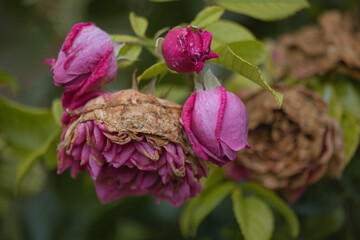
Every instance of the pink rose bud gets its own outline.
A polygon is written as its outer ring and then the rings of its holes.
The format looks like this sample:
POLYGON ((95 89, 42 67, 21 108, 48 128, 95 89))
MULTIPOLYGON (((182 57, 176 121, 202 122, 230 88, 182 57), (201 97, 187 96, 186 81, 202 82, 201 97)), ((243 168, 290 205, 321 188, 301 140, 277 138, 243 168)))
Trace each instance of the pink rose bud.
POLYGON ((182 73, 196 72, 198 75, 203 68, 205 61, 213 58, 217 58, 220 56, 216 53, 211 51, 210 46, 212 37, 212 33, 206 31, 202 31, 202 29, 191 26, 184 28, 174 28, 166 35, 162 44, 162 53, 166 63, 169 68, 177 72, 182 73))
POLYGON ((248 124, 248 115, 243 103, 235 94, 226 91, 225 87, 219 86, 211 90, 195 92, 191 95, 184 105, 182 112, 181 120, 188 138, 192 144, 194 153, 201 159, 214 163, 220 166, 230 161, 237 159, 237 151, 247 146, 248 124))
POLYGON ((53 59, 46 59, 45 63, 51 66, 55 85, 64 87, 70 90, 78 90, 81 92, 78 95, 90 90, 96 90, 101 88, 106 83, 113 81, 116 77, 117 65, 117 61, 115 55, 113 46, 109 35, 93 24, 94 23, 81 23, 75 24, 67 36, 59 53, 57 60, 53 59))

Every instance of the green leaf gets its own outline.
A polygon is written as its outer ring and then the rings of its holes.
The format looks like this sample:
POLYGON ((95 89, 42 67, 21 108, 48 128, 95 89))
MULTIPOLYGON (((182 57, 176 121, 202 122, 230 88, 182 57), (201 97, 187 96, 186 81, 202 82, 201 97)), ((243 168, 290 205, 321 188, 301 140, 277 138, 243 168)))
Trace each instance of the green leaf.
POLYGON ((345 112, 342 119, 340 123, 341 126, 344 139, 345 151, 346 158, 347 162, 349 162, 353 156, 359 144, 359 139, 360 129, 355 117, 349 113, 345 112))
POLYGON ((141 46, 135 45, 126 45, 121 48, 117 57, 118 67, 119 68, 123 68, 127 67, 131 65, 136 61, 137 61, 140 54, 141 54, 142 48, 141 46))
POLYGON ((149 79, 157 75, 166 71, 168 71, 168 69, 165 63, 163 62, 159 62, 161 63, 157 63, 151 66, 147 69, 139 76, 137 78, 138 82, 145 79, 149 79))
POLYGON ((118 65, 119 68, 123 68, 127 67, 131 65, 136 61, 138 60, 139 54, 140 56, 142 50, 142 46, 144 46, 153 45, 149 42, 145 41, 133 36, 127 35, 115 34, 117 35, 110 35, 111 39, 115 44, 115 49, 118 65))
POLYGON ((237 73, 233 73, 233 74, 229 76, 229 78, 225 80, 224 86, 227 90, 232 92, 235 93, 239 92, 240 90, 247 89, 256 89, 261 87, 257 84, 253 82, 248 80, 248 79, 237 73))
POLYGON ((229 43, 255 39, 254 35, 247 29, 243 26, 237 23, 227 20, 220 20, 205 27, 204 30, 211 32, 213 35, 211 46, 212 49, 216 49, 225 44, 229 43))
POLYGON ((247 183, 243 185, 243 190, 251 192, 263 198, 270 204, 278 211, 280 212, 287 222, 291 236, 295 238, 296 237, 298 236, 299 232, 299 221, 297 217, 290 207, 289 207, 287 203, 285 202, 273 192, 257 184, 253 183, 247 183))
POLYGON ((182 212, 179 220, 180 230, 182 234, 185 238, 188 238, 190 236, 191 226, 193 211, 194 211, 197 204, 196 198, 194 199, 190 199, 192 200, 188 201, 184 208, 182 212))
POLYGON ((16 94, 17 94, 19 90, 19 86, 18 81, 12 74, 5 70, 0 68, 0 85, 5 85, 9 87, 15 95, 16 94))
POLYGON ((337 97, 341 104, 344 110, 350 113, 355 116, 360 120, 360 88, 359 84, 349 80, 350 79, 344 78, 338 78, 333 81, 332 85, 336 92, 337 97))
POLYGON ((212 0, 212 2, 230 11, 246 15, 262 20, 267 21, 282 19, 294 14, 298 11, 309 6, 306 0, 212 0))
POLYGON ((146 18, 135 15, 134 11, 129 14, 129 20, 133 30, 136 35, 140 37, 144 37, 145 35, 146 30, 148 26, 148 22, 146 18))
POLYGON ((170 101, 175 102, 179 104, 183 104, 189 96, 191 90, 185 86, 181 86, 172 84, 165 83, 167 84, 161 84, 157 85, 155 90, 156 92, 156 96, 159 98, 165 98, 170 101))
POLYGON ((264 46, 260 41, 252 40, 246 40, 248 41, 243 41, 231 43, 227 44, 231 49, 234 53, 246 61, 256 65, 263 63, 266 58, 266 54, 264 46))
POLYGON ((40 157, 44 155, 50 146, 56 136, 58 136, 59 132, 60 131, 53 131, 49 136, 42 144, 41 146, 31 152, 27 157, 22 160, 18 166, 16 177, 15 193, 17 193, 18 189, 19 189, 21 182, 25 176, 40 157))
POLYGON ((59 142, 60 144, 61 136, 61 131, 59 128, 58 134, 53 138, 51 143, 49 145, 43 157, 44 157, 45 163, 48 168, 49 169, 51 170, 56 169, 57 165, 57 149, 59 142))
POLYGON ((207 7, 198 13, 195 18, 191 23, 191 25, 197 26, 201 28, 205 27, 206 26, 219 20, 223 14, 224 13, 224 9, 220 7, 214 6, 210 6, 212 7, 207 7))
POLYGON ((14 158, 19 160, 19 162, 16 179, 16 190, 17 190, 23 178, 30 169, 33 164, 38 160, 40 156, 44 154, 52 140, 59 130, 59 128, 56 124, 52 112, 49 110, 45 110, 29 107, 1 98, 0 99, 0 130, 1 136, 12 151, 14 155, 14 158))
POLYGON ((63 109, 61 99, 54 99, 52 103, 52 113, 55 121, 60 128, 61 125, 61 120, 63 113, 63 109))
POLYGON ((241 189, 239 187, 233 191, 232 196, 233 206, 233 210, 241 231, 245 239, 246 240, 266 240, 271 238, 273 232, 274 226, 274 218, 270 209, 261 199, 255 197, 251 197, 243 198, 241 189))
POLYGON ((250 80, 256 83, 260 86, 272 93, 275 97, 278 103, 279 107, 281 107, 283 99, 283 95, 277 92, 270 87, 264 80, 261 71, 255 66, 249 63, 234 53, 229 46, 225 45, 216 51, 220 56, 220 58, 215 59, 215 62, 224 66, 240 74, 250 80))
POLYGON ((225 177, 223 169, 211 163, 209 164, 207 164, 207 166, 209 170, 209 174, 207 178, 203 178, 200 180, 203 186, 204 186, 204 190, 202 191, 205 191, 214 187, 224 181, 225 177))
POLYGON ((232 182, 228 182, 220 185, 220 184, 199 194, 195 199, 190 200, 183 213, 180 220, 180 228, 182 233, 185 237, 190 236, 195 236, 198 227, 203 220, 215 207, 219 205, 222 200, 227 196, 228 196, 234 187, 234 185, 232 182))
POLYGON ((327 82, 323 84, 323 93, 322 91, 323 98, 328 105, 328 114, 336 119, 336 120, 341 121, 342 117, 343 111, 341 104, 338 99, 336 92, 333 86, 327 82))

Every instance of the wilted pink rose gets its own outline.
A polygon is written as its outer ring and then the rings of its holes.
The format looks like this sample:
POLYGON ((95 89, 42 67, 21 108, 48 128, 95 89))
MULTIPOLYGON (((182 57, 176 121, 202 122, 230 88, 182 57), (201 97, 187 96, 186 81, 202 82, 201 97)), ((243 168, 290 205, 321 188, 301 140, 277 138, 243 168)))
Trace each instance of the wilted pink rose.
POLYGON ((63 133, 58 155, 58 174, 62 173, 66 168, 71 168, 71 174, 74 179, 79 171, 87 171, 95 183, 97 195, 103 203, 115 200, 125 196, 133 196, 149 194, 156 198, 157 202, 167 199, 174 206, 179 206, 192 197, 196 196, 202 189, 199 179, 208 174, 205 165, 195 157, 187 140, 180 122, 181 106, 176 104, 131 90, 127 90, 98 97, 88 102, 82 110, 79 118, 67 126, 63 133))
POLYGON ((59 53, 57 60, 53 59, 46 60, 46 63, 52 66, 52 72, 54 76, 54 81, 55 85, 64 87, 68 89, 73 89, 80 90, 84 92, 90 89, 95 89, 99 88, 108 82, 113 81, 116 76, 117 64, 113 46, 109 35, 96 26, 92 23, 80 23, 75 24, 67 36, 59 53))
POLYGON ((62 101, 65 112, 61 121, 65 124, 69 123, 71 118, 68 112, 80 108, 90 99, 105 93, 99 90, 105 84, 114 80, 116 76, 117 64, 113 46, 109 35, 97 27, 92 23, 79 23, 74 25, 65 40, 57 59, 48 59, 44 62, 51 66, 55 85, 65 87, 66 89, 62 96, 62 101))
POLYGON ((210 45, 211 45, 212 33, 206 31, 202 31, 202 29, 191 26, 184 28, 174 28, 166 35, 162 44, 162 53, 166 63, 169 68, 177 72, 181 73, 185 73, 194 72, 199 73, 203 68, 205 61, 214 58, 218 58, 219 56, 216 52, 211 52, 210 45))
POLYGON ((247 146, 248 124, 248 115, 244 106, 240 99, 234 94, 225 90, 221 85, 214 89, 205 91, 194 92, 189 98, 184 105, 182 112, 181 120, 188 138, 192 144, 194 153, 201 159, 212 162, 220 166, 230 161, 237 159, 237 151, 247 146))

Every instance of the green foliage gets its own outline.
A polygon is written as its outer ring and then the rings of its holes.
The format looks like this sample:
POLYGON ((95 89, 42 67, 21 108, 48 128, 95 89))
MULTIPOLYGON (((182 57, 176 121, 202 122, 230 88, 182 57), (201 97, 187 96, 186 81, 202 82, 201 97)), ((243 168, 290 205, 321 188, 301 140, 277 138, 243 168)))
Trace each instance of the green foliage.
POLYGON ((213 36, 211 44, 211 48, 214 50, 218 49, 221 46, 225 44, 230 43, 249 40, 255 40, 255 38, 253 34, 247 29, 243 26, 239 24, 232 21, 226 20, 220 20, 218 21, 213 23, 205 27, 204 30, 208 31, 214 34, 213 35, 213 36))
POLYGON ((230 78, 227 78, 224 84, 224 87, 229 91, 236 93, 241 90, 246 89, 253 89, 260 88, 260 86, 253 82, 248 80, 248 79, 239 74, 235 73, 233 73, 233 74, 228 77, 230 78))
MULTIPOLYGON (((155 206, 155 201, 149 197, 131 197, 101 206, 95 194, 93 182, 86 174, 80 173, 75 181, 67 175, 55 176, 57 148, 60 141, 62 108, 60 99, 52 101, 52 108, 44 110, 28 107, 0 98, 0 238, 9 239, 145 239, 181 239, 179 229, 175 225, 180 209, 171 207, 167 202, 155 206), (32 194, 31 198, 13 198, 15 183, 21 196, 32 194)), ((313 88, 320 93, 329 105, 328 113, 339 121, 344 135, 346 156, 349 164, 340 182, 336 180, 310 186, 305 196, 293 207, 298 215, 277 194, 256 184, 240 182, 238 186, 226 180, 222 169, 209 164, 209 177, 201 180, 204 185, 204 191, 186 205, 180 219, 180 229, 185 236, 193 236, 203 228, 208 235, 200 239, 247 239, 288 239, 297 237, 301 239, 321 239, 356 238, 360 233, 357 227, 360 223, 358 213, 360 209, 359 167, 360 101, 360 84, 345 77, 329 78, 325 77, 313 79, 313 88), (241 231, 237 228, 235 219, 230 216, 231 211, 225 212, 232 207, 227 195, 232 195, 234 215, 239 224, 241 231), (282 226, 286 237, 278 238, 282 226), (229 225, 223 219, 234 223, 229 225), (215 236, 217 229, 221 234, 215 236)), ((62 3, 45 5, 39 1, 26 8, 26 14, 16 14, 29 18, 33 10, 37 20, 40 12, 44 26, 35 25, 40 21, 29 21, 32 25, 19 26, 10 53, 18 51, 25 55, 15 61, 19 66, 19 76, 27 76, 27 68, 23 63, 31 63, 31 58, 25 54, 33 47, 36 53, 40 46, 46 46, 46 55, 52 46, 44 36, 49 36, 53 39, 64 36, 75 22, 94 18, 97 25, 110 29, 120 29, 121 34, 111 36, 114 41, 119 68, 131 67, 118 73, 121 83, 129 81, 134 68, 139 68, 142 73, 135 79, 143 85, 150 83, 143 90, 179 103, 183 103, 193 90, 192 79, 172 73, 154 52, 155 40, 171 28, 166 26, 158 31, 148 23, 174 26, 180 22, 170 21, 149 6, 159 6, 164 14, 175 10, 184 17, 179 21, 187 21, 203 3, 184 1, 166 4, 175 0, 149 0, 153 2, 164 2, 164 4, 136 3, 129 1, 114 1, 111 8, 103 7, 103 19, 96 8, 107 4, 86 0, 74 1, 66 0, 62 3), (32 37, 38 33, 42 37, 16 50, 16 44, 26 42, 27 34, 32 37), (129 23, 123 24, 118 19, 125 19, 130 11, 129 20, 135 36, 127 35, 129 23), (127 5, 132 6, 141 14, 147 14, 150 19, 138 16, 127 5), (50 22, 58 33, 56 38, 50 34, 50 22), (42 9, 52 9, 52 13, 58 8, 58 13, 42 14, 42 9), (142 54, 142 48, 147 49, 153 56, 142 54), (152 39, 145 35, 155 33, 152 39), (167 6, 175 6, 168 12, 167 6), (86 9, 90 11, 82 19, 86 9), (18 32, 22 32, 22 38, 18 38, 18 32), (154 91, 155 79, 158 85, 154 91), (51 20, 45 22, 48 15, 51 20), (189 12, 184 11, 186 5, 189 12), (111 18, 112 11, 115 17, 111 18)), ((222 19, 224 9, 266 21, 284 18, 309 5, 303 0, 206 0, 206 8, 199 12, 191 23, 213 33, 212 49, 221 54, 221 58, 212 61, 236 72, 229 77, 228 72, 221 68, 214 71, 225 83, 227 90, 236 92, 240 89, 262 87, 273 93, 280 106, 283 96, 271 89, 256 65, 264 63, 265 53, 263 44, 255 39, 255 35, 239 23, 222 19)), ((49 104, 60 91, 39 88, 47 98, 40 98, 31 90, 26 93, 34 103, 49 104)), ((20 90, 17 80, 7 71, 0 69, 0 85, 7 85, 15 94, 20 90)), ((256 36, 262 36, 264 32, 253 19, 246 19, 229 14, 225 18, 234 19, 254 28, 256 36)), ((14 12, 24 9, 22 5, 18 8, 12 7, 5 17, 11 19, 14 12)), ((317 7, 298 17, 303 17, 324 9, 314 2, 317 7)), ((279 22, 273 32, 284 30, 284 24, 279 22)), ((17 29, 13 23, 22 21, 8 21, 11 29, 17 29)), ((344 2, 336 1, 338 5, 344 6, 344 2)), ((6 0, 14 6, 20 4, 6 0)), ((291 20, 286 26, 293 28, 291 20)), ((10 55, 7 48, 4 56, 10 55)), ((21 95, 19 101, 26 102, 21 95)), ((176 13, 169 19, 175 20, 176 13)))
POLYGON ((152 78, 161 73, 165 73, 168 72, 168 69, 165 63, 163 62, 159 62, 161 63, 157 63, 151 66, 147 69, 139 76, 137 77, 137 81, 139 82, 142 80, 148 79, 152 78))
POLYGON ((215 62, 238 73, 242 75, 248 79, 256 83, 270 92, 274 95, 278 103, 279 107, 281 106, 283 99, 283 94, 279 93, 274 90, 267 84, 263 78, 261 71, 255 66, 249 63, 234 53, 234 52, 227 44, 216 51, 220 54, 220 58, 216 59, 215 62))
POLYGON ((299 222, 297 217, 293 211, 291 209, 286 202, 285 202, 278 196, 273 192, 257 184, 253 183, 247 183, 243 186, 243 190, 251 192, 263 198, 264 199, 276 209, 285 219, 288 225, 288 226, 291 236, 295 238, 299 233, 299 222))
POLYGON ((251 64, 258 65, 264 62, 264 61, 266 57, 266 53, 264 47, 262 43, 256 40, 246 40, 248 41, 244 41, 229 43, 228 45, 230 48, 234 53, 235 54, 251 64))
POLYGON ((358 83, 356 83, 350 79, 339 76, 340 77, 334 77, 332 84, 336 92, 337 97, 344 110, 345 111, 353 115, 360 120, 360 87, 358 83))
POLYGON ((54 99, 52 103, 52 113, 55 121, 60 128, 61 125, 61 118, 63 114, 63 109, 61 99, 54 99))
POLYGON ((228 182, 227 183, 223 183, 213 187, 214 188, 209 188, 200 193, 199 196, 194 199, 190 200, 185 209, 180 219, 180 227, 182 234, 186 237, 191 236, 195 236, 198 227, 201 222, 225 197, 229 195, 231 191, 234 187, 234 183, 228 182))
POLYGON ((16 176, 16 183, 15 190, 17 191, 22 180, 27 173, 38 159, 47 151, 48 147, 60 130, 56 124, 52 112, 48 110, 41 110, 28 107, 18 104, 2 98, 0 98, 0 130, 1 136, 6 143, 7 147, 13 151, 14 155, 14 161, 18 160, 18 168, 16 176))
POLYGON ((153 48, 155 43, 151 40, 147 39, 141 39, 137 37, 129 35, 115 34, 110 36, 112 40, 112 41, 116 43, 116 47, 115 52, 117 52, 116 57, 117 55, 118 68, 124 68, 128 67, 138 60, 138 58, 142 51, 142 47, 149 47, 153 48))
POLYGON ((19 85, 17 80, 12 74, 5 70, 0 68, 0 86, 3 85, 7 86, 8 87, 12 90, 13 93, 17 94, 19 90, 19 85))
POLYGON ((132 11, 129 15, 129 20, 133 30, 136 35, 140 37, 144 37, 148 26, 148 22, 146 18, 138 16, 133 12, 132 11))
POLYGON ((310 7, 306 0, 258 0, 254 1, 250 0, 210 0, 214 3, 225 8, 227 10, 246 15, 262 20, 267 21, 282 19, 294 14, 298 11, 306 7, 310 7))
POLYGON ((195 18, 191 23, 191 25, 197 26, 201 28, 205 27, 208 25, 218 21, 220 19, 224 12, 224 9, 220 7, 212 6, 204 9, 197 14, 195 18))
POLYGON ((233 207, 235 216, 239 225, 245 240, 266 240, 271 238, 274 227, 274 219, 272 213, 270 209, 261 199, 254 197, 249 197, 243 198, 241 188, 237 188, 232 194, 233 207))
POLYGON ((360 127, 358 122, 352 115, 348 113, 344 113, 344 114, 340 122, 344 139, 345 145, 345 153, 347 161, 348 162, 350 161, 359 145, 360 131, 360 127))

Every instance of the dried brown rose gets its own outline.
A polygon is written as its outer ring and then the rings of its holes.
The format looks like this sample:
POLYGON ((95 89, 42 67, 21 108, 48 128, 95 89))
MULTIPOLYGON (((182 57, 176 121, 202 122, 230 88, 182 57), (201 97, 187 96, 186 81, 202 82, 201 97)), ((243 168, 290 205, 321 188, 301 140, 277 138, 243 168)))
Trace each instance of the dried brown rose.
POLYGON ((326 114, 326 105, 322 99, 309 90, 302 88, 276 87, 276 89, 284 94, 284 103, 280 110, 272 95, 264 90, 257 90, 243 91, 238 94, 244 102, 249 114, 249 130, 248 141, 252 148, 240 151, 238 161, 234 164, 228 164, 226 170, 229 176, 235 179, 244 178, 253 180, 270 189, 281 190, 290 201, 296 200, 307 186, 316 182, 326 175, 332 177, 340 177, 345 163, 345 159, 341 129, 337 123, 326 114))
POLYGON ((78 118, 65 127, 59 147, 58 158, 58 173, 62 173, 66 168, 71 168, 71 173, 74 178, 79 171, 87 171, 95 183, 95 188, 98 196, 103 203, 115 200, 125 196, 133 196, 149 194, 156 198, 157 202, 167 199, 174 206, 178 206, 199 193, 202 188, 199 179, 207 174, 207 170, 204 164, 194 154, 186 136, 180 121, 182 107, 178 104, 133 90, 125 90, 114 93, 107 93, 91 100, 80 110, 68 114, 78 118))
POLYGON ((337 71, 351 76, 360 81, 360 30, 356 24, 356 12, 351 12, 343 15, 337 11, 327 11, 318 18, 319 25, 315 26, 307 26, 294 33, 284 35, 279 39, 275 45, 273 53, 273 59, 275 66, 274 77, 278 79, 286 75, 289 75, 298 78, 304 78, 315 75, 323 75, 331 71, 337 71))

